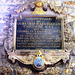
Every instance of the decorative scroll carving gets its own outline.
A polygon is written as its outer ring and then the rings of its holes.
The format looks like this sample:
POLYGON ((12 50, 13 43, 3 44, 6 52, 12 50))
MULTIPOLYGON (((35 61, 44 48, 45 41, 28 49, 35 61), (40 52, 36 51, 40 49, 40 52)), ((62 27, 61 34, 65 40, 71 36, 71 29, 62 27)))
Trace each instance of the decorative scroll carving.
MULTIPOLYGON (((44 60, 45 65, 52 65, 52 66, 56 64, 58 62, 60 62, 60 60, 63 60, 63 63, 67 63, 65 62, 70 59, 69 58, 70 53, 68 52, 62 51, 54 52, 56 51, 52 51, 48 53, 46 52, 41 54, 41 55, 42 57, 43 55, 43 57, 45 61, 44 60)), ((33 65, 34 63, 33 64, 35 56, 36 55, 37 55, 38 58, 40 55, 40 54, 35 54, 37 53, 33 52, 30 52, 29 55, 20 55, 15 53, 17 52, 13 53, 15 52, 10 52, 8 53, 9 57, 8 57, 14 64, 16 59, 17 60, 24 64, 29 65, 33 65)))

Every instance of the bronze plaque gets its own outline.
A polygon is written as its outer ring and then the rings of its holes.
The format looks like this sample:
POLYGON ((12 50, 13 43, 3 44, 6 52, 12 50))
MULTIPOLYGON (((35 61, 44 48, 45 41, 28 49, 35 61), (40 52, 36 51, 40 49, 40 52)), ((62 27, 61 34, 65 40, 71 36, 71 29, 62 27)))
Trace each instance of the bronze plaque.
POLYGON ((14 39, 16 39, 15 43, 16 49, 31 49, 29 50, 34 49, 62 49, 63 47, 62 30, 62 22, 61 21, 63 20, 59 19, 56 19, 56 17, 52 17, 46 16, 41 17, 41 16, 38 17, 34 16, 36 17, 32 17, 30 16, 31 17, 27 16, 29 17, 22 17, 22 19, 17 19, 16 28, 16 38, 14 39))

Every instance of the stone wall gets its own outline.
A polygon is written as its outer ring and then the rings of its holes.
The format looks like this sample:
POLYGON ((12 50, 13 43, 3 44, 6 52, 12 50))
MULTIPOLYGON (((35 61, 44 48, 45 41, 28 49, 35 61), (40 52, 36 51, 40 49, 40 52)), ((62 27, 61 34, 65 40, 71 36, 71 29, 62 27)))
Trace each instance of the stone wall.
MULTIPOLYGON (((64 28, 64 36, 65 36, 64 40, 65 44, 65 48, 66 50, 70 50, 70 58, 67 62, 67 63, 63 65, 59 64, 53 67, 49 67, 44 70, 45 71, 37 72, 33 69, 32 70, 32 66, 28 66, 23 64, 18 61, 14 64, 8 59, 7 51, 12 51, 14 47, 14 43, 13 42, 14 38, 13 34, 14 36, 14 17, 19 16, 26 14, 26 13, 30 14, 34 11, 32 11, 28 8, 26 8, 28 3, 28 1, 26 0, 0 0, 0 75, 67 75, 65 74, 70 75, 74 75, 75 73, 75 42, 71 40, 73 39, 72 38, 70 34, 66 34, 70 31, 69 29, 71 29, 71 32, 73 32, 71 28, 72 28, 72 24, 73 22, 74 24, 75 20, 68 22, 67 22, 69 18, 69 15, 66 16, 64 28)), ((49 7, 46 12, 46 14, 49 14, 50 13, 49 9, 50 11, 49 7)), ((51 11, 51 13, 55 13, 56 15, 60 15, 61 14, 56 14, 57 13, 55 11, 51 11)), ((34 0, 28 0, 31 1, 36 1, 34 0)), ((41 0, 43 1, 45 0, 41 0)), ((63 1, 62 2, 63 4, 63 1)))

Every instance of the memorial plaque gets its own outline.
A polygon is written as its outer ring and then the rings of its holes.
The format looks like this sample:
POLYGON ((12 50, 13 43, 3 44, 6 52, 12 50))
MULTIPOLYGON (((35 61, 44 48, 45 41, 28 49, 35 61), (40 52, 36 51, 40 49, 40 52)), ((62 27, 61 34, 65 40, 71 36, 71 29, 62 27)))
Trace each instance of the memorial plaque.
POLYGON ((62 22, 61 21, 63 20, 59 19, 56 19, 56 17, 52 17, 46 16, 40 17, 42 16, 36 17, 37 16, 31 17, 32 16, 28 17, 30 16, 26 17, 22 17, 22 19, 17 19, 16 28, 16 39, 15 37, 16 41, 15 43, 16 49, 62 49, 63 47, 62 31, 62 22))

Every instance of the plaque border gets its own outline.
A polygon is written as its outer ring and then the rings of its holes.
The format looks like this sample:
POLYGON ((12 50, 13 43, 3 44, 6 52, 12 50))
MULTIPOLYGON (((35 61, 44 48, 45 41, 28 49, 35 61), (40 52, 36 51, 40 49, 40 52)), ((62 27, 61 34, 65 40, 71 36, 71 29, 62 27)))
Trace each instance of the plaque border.
POLYGON ((63 17, 54 16, 48 15, 22 15, 24 16, 20 16, 15 18, 14 29, 14 50, 18 50, 19 52, 19 50, 26 51, 32 51, 35 50, 33 51, 42 50, 63 50, 64 48, 64 29, 63 31, 64 27, 64 21, 63 17), (58 20, 61 20, 61 33, 62 45, 62 49, 40 49, 42 48, 38 49, 31 49, 33 50, 27 49, 16 49, 16 32, 17 24, 17 20, 21 20, 22 18, 23 17, 55 17, 57 21, 58 20))

